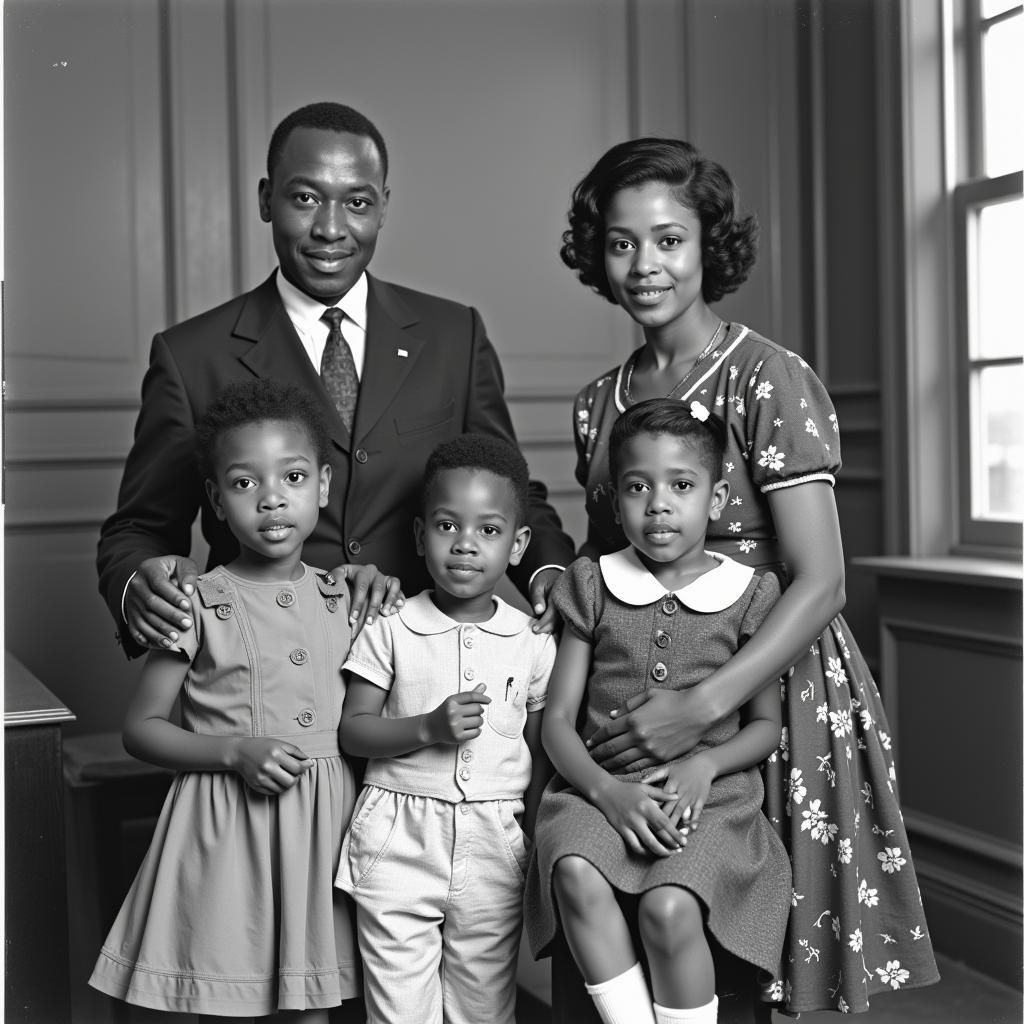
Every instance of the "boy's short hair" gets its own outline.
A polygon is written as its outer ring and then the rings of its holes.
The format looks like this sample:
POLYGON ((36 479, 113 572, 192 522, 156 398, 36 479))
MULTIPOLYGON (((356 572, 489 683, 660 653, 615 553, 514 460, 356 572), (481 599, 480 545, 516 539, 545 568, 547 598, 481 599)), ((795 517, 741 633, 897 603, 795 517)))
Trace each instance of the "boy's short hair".
POLYGON ((431 488, 440 473, 447 470, 464 469, 486 470, 504 479, 509 483, 514 499, 514 509, 517 527, 525 523, 529 491, 529 472, 527 464, 520 450, 508 441, 490 435, 474 434, 463 434, 440 444, 433 450, 426 464, 423 485, 421 503, 424 508, 431 488))
POLYGON ((720 418, 710 413, 698 402, 691 403, 669 398, 656 398, 637 403, 626 410, 614 423, 609 437, 609 464, 612 483, 617 486, 621 452, 628 440, 641 435, 671 435, 692 445, 698 450, 701 463, 709 472, 713 482, 721 480, 726 441, 726 426, 720 418))
POLYGON ((320 466, 328 462, 331 445, 330 433, 320 406, 309 392, 299 386, 267 379, 255 379, 232 383, 219 392, 196 425, 196 457, 200 474, 206 479, 214 479, 217 442, 228 431, 250 424, 273 421, 291 423, 301 427, 310 439, 320 466))

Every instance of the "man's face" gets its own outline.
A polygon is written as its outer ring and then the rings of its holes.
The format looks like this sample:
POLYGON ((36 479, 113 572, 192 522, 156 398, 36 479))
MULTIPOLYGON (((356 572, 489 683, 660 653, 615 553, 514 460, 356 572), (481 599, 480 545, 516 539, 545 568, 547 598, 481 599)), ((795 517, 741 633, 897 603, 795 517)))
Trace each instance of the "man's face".
POLYGON ((380 156, 371 139, 362 136, 322 129, 298 128, 290 132, 270 179, 262 179, 259 186, 260 217, 271 225, 275 249, 283 276, 308 296, 331 306, 346 294, 370 262, 385 215, 390 191, 385 184, 380 156))

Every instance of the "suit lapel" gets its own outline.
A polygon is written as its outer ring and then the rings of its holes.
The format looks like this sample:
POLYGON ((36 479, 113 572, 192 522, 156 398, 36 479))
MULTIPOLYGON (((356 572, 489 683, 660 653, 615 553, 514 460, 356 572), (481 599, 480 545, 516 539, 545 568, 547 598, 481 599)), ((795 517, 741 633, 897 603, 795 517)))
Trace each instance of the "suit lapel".
POLYGON ((321 404, 326 414, 332 438, 343 450, 350 450, 349 434, 327 394, 283 306, 272 274, 269 279, 249 294, 236 322, 233 334, 252 343, 248 351, 242 354, 239 360, 260 378, 275 379, 297 384, 310 392, 321 404))
POLYGON ((410 312, 392 287, 368 275, 369 285, 367 308, 366 350, 353 431, 357 440, 369 433, 392 403, 412 370, 426 343, 413 328, 419 319, 410 312))

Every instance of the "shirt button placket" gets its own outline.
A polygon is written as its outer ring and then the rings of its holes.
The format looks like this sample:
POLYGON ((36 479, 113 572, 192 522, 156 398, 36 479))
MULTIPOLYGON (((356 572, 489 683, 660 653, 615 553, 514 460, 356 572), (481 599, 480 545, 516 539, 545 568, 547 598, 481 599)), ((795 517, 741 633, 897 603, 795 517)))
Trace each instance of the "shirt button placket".
MULTIPOLYGON (((476 684, 476 668, 473 662, 473 653, 475 649, 476 631, 472 625, 464 624, 459 627, 459 639, 460 661, 462 668, 462 678, 467 685, 465 689, 472 690, 476 684)), ((470 763, 473 759, 473 753, 467 742, 459 747, 459 758, 456 762, 457 785, 467 797, 469 794, 469 785, 472 779, 470 763)))

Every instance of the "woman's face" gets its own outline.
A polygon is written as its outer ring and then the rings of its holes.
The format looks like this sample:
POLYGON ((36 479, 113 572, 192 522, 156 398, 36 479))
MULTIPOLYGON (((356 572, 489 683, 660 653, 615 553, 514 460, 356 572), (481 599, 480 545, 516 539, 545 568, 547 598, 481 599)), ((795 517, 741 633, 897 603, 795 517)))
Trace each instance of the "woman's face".
POLYGON ((612 197, 605 215, 605 269, 613 297, 637 323, 646 329, 666 327, 691 310, 703 311, 702 285, 703 271, 700 221, 696 213, 679 202, 664 182, 650 182, 638 187, 621 190, 612 197))

